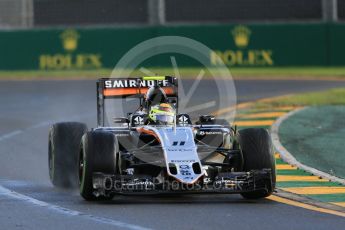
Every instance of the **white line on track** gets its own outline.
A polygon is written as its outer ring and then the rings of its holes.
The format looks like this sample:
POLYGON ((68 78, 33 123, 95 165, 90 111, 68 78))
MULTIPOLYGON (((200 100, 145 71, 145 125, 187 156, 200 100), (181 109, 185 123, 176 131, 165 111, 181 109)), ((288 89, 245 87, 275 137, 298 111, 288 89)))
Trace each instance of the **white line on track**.
POLYGON ((22 133, 24 132, 21 130, 16 130, 14 131, 13 131, 9 133, 5 134, 1 136, 0 137, 0 141, 3 141, 7 139, 12 138, 12 137, 22 133))
POLYGON ((150 229, 141 226, 127 223, 107 218, 100 217, 88 214, 62 207, 44 202, 22 194, 15 192, 1 186, 0 187, 0 196, 5 196, 32 204, 32 205, 48 209, 58 213, 70 216, 76 216, 81 217, 85 219, 94 221, 99 223, 106 224, 117 227, 125 228, 135 230, 145 230, 150 229))
MULTIPOLYGON (((74 210, 55 205, 42 201, 36 199, 16 192, 10 190, 0 185, 0 196, 6 196, 6 197, 22 201, 38 207, 45 208, 52 211, 56 212, 60 214, 71 216, 77 216, 83 218, 87 220, 96 222, 98 223, 110 225, 115 227, 136 230, 148 230, 149 228, 116 220, 97 216, 92 215, 84 213, 74 210)), ((22 130, 16 130, 6 134, 0 136, 0 142, 14 137, 27 131, 45 126, 47 126, 53 122, 50 121, 45 121, 29 127, 22 130)))

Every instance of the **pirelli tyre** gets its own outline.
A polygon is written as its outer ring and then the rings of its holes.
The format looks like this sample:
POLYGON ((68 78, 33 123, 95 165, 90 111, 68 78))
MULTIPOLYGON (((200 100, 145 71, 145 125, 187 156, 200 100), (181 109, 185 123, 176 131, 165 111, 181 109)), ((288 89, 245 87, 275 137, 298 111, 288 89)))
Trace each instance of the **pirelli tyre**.
POLYGON ((63 122, 61 123, 57 123, 52 125, 49 131, 48 150, 48 159, 49 173, 50 179, 53 185, 57 187, 68 188, 78 187, 78 160, 79 148, 82 136, 87 132, 87 127, 85 124, 77 122, 63 122))
POLYGON ((245 129, 239 131, 238 135, 238 139, 243 156, 244 163, 243 168, 244 171, 256 170, 260 170, 266 168, 271 169, 272 175, 272 180, 266 182, 266 186, 267 190, 260 190, 241 194, 244 198, 251 199, 257 199, 266 197, 272 194, 275 188, 276 178, 275 164, 275 160, 270 136, 267 130, 260 128, 251 128, 245 129))
POLYGON ((82 197, 86 200, 101 200, 112 199, 113 196, 97 196, 93 188, 93 172, 100 172, 106 174, 110 174, 114 175, 116 172, 116 165, 117 163, 116 154, 118 151, 118 145, 116 137, 112 133, 108 132, 100 131, 92 131, 85 134, 82 139, 80 152, 79 157, 79 177, 80 193, 82 197))

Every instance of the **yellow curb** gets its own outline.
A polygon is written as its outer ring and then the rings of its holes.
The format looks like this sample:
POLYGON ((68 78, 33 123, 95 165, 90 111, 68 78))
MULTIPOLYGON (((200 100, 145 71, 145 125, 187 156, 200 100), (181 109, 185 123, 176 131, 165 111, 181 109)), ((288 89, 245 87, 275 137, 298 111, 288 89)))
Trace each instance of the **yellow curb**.
POLYGON ((256 102, 270 102, 274 101, 278 99, 282 99, 295 95, 293 94, 285 94, 285 95, 270 97, 257 100, 256 102))
POLYGON ((274 110, 294 110, 302 107, 300 106, 281 106, 279 107, 275 107, 274 110))
POLYGON ((217 116, 221 115, 228 112, 232 112, 238 109, 241 109, 249 107, 255 104, 254 102, 248 102, 244 103, 241 103, 235 106, 232 106, 218 110, 212 113, 212 115, 217 116))
POLYGON ((345 213, 338 211, 318 207, 296 201, 291 200, 273 195, 272 195, 268 197, 267 198, 267 199, 278 202, 294 206, 310 210, 319 212, 324 213, 345 217, 345 213))
POLYGON ((279 117, 286 114, 286 112, 268 112, 264 113, 260 113, 246 114, 240 114, 236 115, 236 118, 274 118, 279 117))
POLYGON ((285 164, 277 164, 276 167, 277 170, 297 170, 297 167, 291 165, 285 164))
POLYGON ((345 207, 345 202, 331 202, 332 204, 337 205, 343 207, 345 207))
POLYGON ((298 194, 303 195, 308 195, 325 194, 340 194, 344 193, 344 198, 345 196, 345 187, 298 187, 292 188, 282 188, 282 190, 298 194))
POLYGON ((316 176, 302 176, 286 175, 277 175, 277 182, 281 182, 294 181, 324 181, 326 182, 330 180, 324 179, 320 179, 320 177, 316 176))
POLYGON ((235 125, 240 126, 269 126, 271 125, 276 121, 272 120, 259 120, 257 121, 237 121, 236 120, 235 125))
MULTIPOLYGON (((228 112, 234 112, 238 109, 242 109, 250 107, 258 103, 263 102, 270 102, 279 99, 288 97, 294 95, 292 94, 286 94, 288 95, 277 96, 261 99, 254 101, 250 102, 246 102, 238 104, 239 105, 231 106, 226 108, 220 109, 212 113, 212 115, 217 116, 224 114, 228 112)), ((275 107, 274 110, 293 110, 300 107, 301 106, 277 106, 279 107, 275 107)))

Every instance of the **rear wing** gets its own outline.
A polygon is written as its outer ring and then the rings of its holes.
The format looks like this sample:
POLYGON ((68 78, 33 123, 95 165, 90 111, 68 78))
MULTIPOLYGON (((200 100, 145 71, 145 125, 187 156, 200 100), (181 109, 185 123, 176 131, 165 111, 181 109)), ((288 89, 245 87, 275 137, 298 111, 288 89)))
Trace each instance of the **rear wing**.
MULTIPOLYGON (((132 97, 143 98, 149 88, 158 85, 164 90, 168 98, 172 98, 178 101, 178 82, 175 77, 167 76, 149 76, 145 77, 125 78, 102 78, 97 81, 97 121, 99 127, 104 126, 104 100, 108 98, 121 99, 121 98, 132 97)), ((127 116, 124 113, 123 116, 127 116)))
POLYGON ((101 90, 98 92, 105 97, 121 97, 136 96, 140 97, 146 94, 149 87, 156 85, 160 85, 168 96, 177 96, 177 82, 176 78, 168 76, 154 76, 150 77, 126 78, 103 78, 99 79, 98 84, 98 88, 101 87, 101 90))

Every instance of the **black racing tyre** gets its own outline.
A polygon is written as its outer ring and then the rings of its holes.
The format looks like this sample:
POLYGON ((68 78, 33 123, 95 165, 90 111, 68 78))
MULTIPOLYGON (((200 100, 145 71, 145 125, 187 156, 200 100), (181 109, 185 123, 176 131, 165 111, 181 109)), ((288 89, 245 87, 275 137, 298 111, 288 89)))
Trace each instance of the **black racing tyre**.
POLYGON ((118 150, 118 145, 116 137, 112 133, 108 132, 96 131, 92 131, 85 134, 82 139, 80 152, 79 157, 79 177, 80 193, 83 198, 90 201, 95 200, 103 200, 112 199, 112 196, 103 197, 101 196, 95 196, 92 181, 94 171, 95 172, 99 172, 107 174, 116 174, 116 157, 118 150))
POLYGON ((251 199, 257 199, 266 197, 272 194, 275 188, 276 178, 275 164, 275 160, 272 145, 270 136, 267 130, 260 128, 250 128, 246 129, 240 130, 237 137, 242 151, 244 162, 243 167, 243 171, 258 170, 262 169, 267 168, 271 169, 272 173, 272 180, 267 182, 266 186, 267 190, 260 190, 241 194, 244 198, 251 199))
POLYGON ((78 159, 81 137, 82 139, 83 134, 87 132, 87 127, 85 124, 77 122, 63 122, 52 125, 49 131, 48 152, 48 159, 49 173, 50 179, 53 185, 57 187, 66 188, 72 188, 78 186, 78 159))

